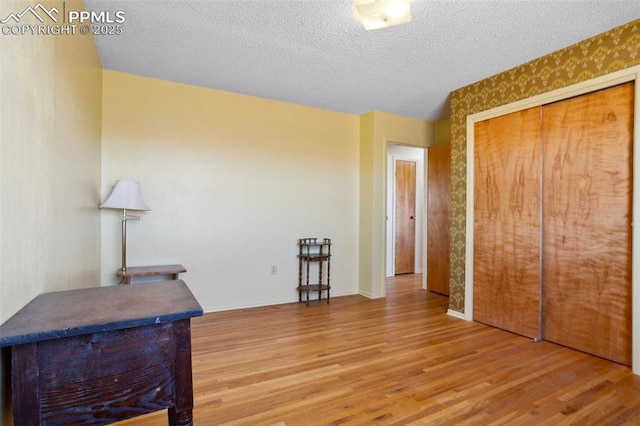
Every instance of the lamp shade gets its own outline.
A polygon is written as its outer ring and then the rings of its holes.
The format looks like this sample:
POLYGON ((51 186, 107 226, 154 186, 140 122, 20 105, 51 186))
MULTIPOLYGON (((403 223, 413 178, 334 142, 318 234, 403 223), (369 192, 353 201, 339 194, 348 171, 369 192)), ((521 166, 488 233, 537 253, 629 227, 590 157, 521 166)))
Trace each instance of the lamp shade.
POLYGON ((137 182, 125 180, 117 180, 115 185, 110 195, 100 206, 100 208, 125 209, 145 211, 151 210, 143 200, 140 188, 140 184, 137 182))

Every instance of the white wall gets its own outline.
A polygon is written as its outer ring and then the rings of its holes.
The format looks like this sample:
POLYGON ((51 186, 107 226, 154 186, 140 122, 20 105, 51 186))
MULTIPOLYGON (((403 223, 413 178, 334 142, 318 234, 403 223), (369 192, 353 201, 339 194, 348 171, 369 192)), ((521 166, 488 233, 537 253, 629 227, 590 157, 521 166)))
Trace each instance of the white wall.
MULTIPOLYGON (((36 296, 45 292, 98 285, 100 265, 100 216, 96 204, 100 195, 100 152, 102 71, 92 36, 26 36, 0 36, 0 256, 0 324, 6 320, 36 296)), ((0 6, 0 16, 20 12, 32 2, 3 2, 0 6)), ((82 2, 68 1, 70 7, 82 8, 82 2)))
POLYGON ((416 161, 416 209, 415 232, 416 236, 415 243, 415 273, 422 273, 423 269, 425 244, 424 243, 424 228, 426 207, 425 196, 425 178, 424 161, 426 150, 422 148, 408 147, 395 144, 388 144, 387 149, 387 208, 386 255, 386 277, 394 276, 395 220, 395 191, 394 160, 416 161))
MULTIPOLYGON (((189 271, 182 276, 206 311, 297 301, 297 239, 304 237, 332 237, 332 295, 355 294, 358 290, 358 116, 168 82, 109 71, 104 72, 103 133, 103 199, 108 195, 117 178, 140 181, 144 198, 151 209, 141 222, 131 222, 128 227, 128 266, 180 263, 189 271), (270 274, 272 264, 278 267, 277 275, 270 274)), ((116 284, 115 272, 120 266, 120 211, 103 210, 103 286, 116 284)))

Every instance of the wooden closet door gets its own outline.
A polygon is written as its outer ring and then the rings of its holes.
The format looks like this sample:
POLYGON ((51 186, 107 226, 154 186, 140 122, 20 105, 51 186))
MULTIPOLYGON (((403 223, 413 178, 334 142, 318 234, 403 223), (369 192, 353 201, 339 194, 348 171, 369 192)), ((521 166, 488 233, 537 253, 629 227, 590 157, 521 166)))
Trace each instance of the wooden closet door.
POLYGON ((629 83, 543 107, 543 150, 544 154, 543 221, 543 337, 548 340, 628 365, 631 361, 631 225, 633 84, 629 83))
POLYGON ((540 132, 540 108, 538 107, 487 120, 475 124, 475 207, 474 256, 474 320, 530 337, 540 338, 540 173, 541 169, 540 132))
POLYGON ((450 261, 450 215, 451 171, 451 144, 449 143, 428 148, 427 209, 427 290, 449 295, 450 261))

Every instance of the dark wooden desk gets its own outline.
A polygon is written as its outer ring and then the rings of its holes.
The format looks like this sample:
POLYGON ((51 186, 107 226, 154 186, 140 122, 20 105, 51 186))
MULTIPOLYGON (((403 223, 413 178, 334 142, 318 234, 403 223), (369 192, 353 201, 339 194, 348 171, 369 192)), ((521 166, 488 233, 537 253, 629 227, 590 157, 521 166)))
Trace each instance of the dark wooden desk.
POLYGON ((38 296, 0 327, 0 347, 11 346, 13 414, 15 425, 91 425, 104 424, 167 408, 170 425, 192 425, 193 401, 190 318, 202 315, 202 309, 182 280, 126 286, 101 287, 50 293, 38 296))
POLYGON ((168 276, 170 280, 177 280, 180 273, 188 272, 182 265, 174 264, 176 265, 160 265, 154 266, 132 267, 128 267, 124 272, 121 267, 117 272, 116 276, 123 278, 123 284, 131 284, 131 278, 137 277, 160 276, 168 276))

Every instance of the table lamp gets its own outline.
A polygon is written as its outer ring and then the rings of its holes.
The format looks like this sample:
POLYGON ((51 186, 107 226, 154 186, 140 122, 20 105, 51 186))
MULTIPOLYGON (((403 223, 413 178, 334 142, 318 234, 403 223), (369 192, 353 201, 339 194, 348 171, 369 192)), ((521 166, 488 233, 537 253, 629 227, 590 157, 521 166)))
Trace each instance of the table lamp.
POLYGON ((126 272, 126 233, 127 221, 132 220, 141 220, 141 216, 127 214, 127 210, 147 211, 151 210, 143 200, 140 188, 140 183, 127 180, 117 180, 115 185, 110 195, 99 207, 102 208, 123 209, 122 224, 122 271, 126 272))

